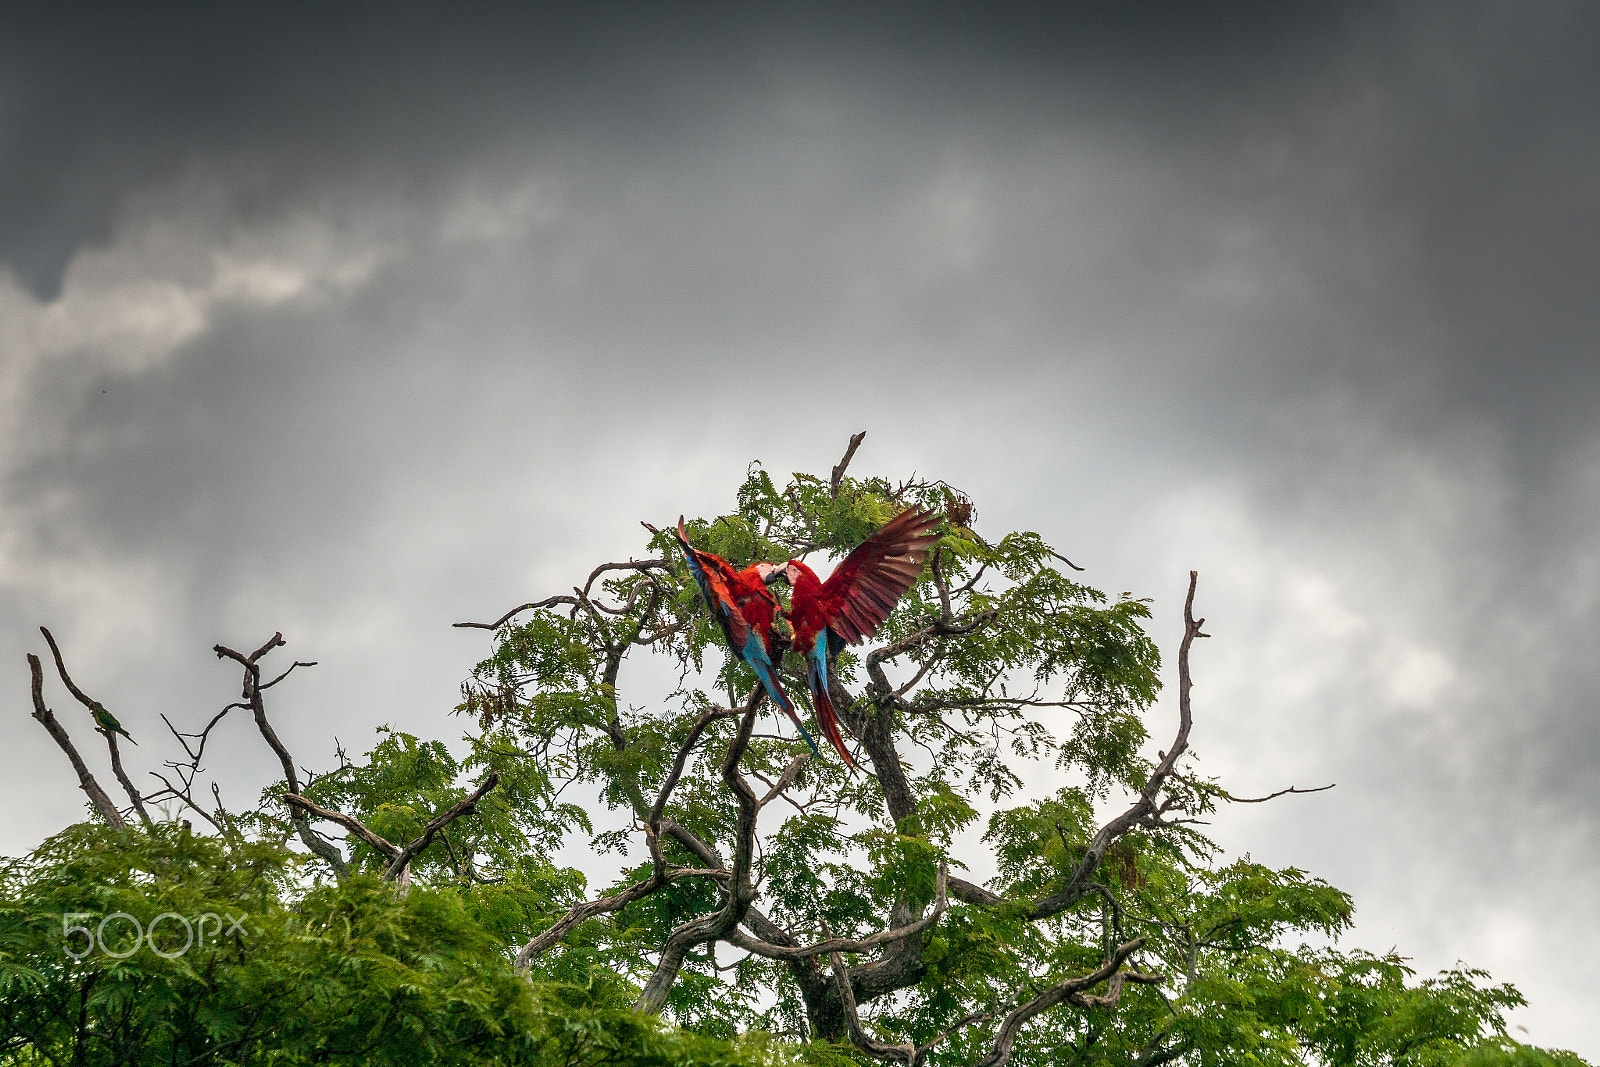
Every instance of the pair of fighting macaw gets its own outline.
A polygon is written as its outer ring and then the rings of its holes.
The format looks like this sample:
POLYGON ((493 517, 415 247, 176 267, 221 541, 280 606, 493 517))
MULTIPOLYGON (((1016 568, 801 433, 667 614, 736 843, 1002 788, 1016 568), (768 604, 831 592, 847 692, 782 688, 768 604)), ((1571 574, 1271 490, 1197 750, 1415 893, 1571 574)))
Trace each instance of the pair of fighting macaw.
POLYGON ((785 614, 792 630, 792 648, 803 657, 811 700, 820 729, 847 765, 853 767, 828 690, 828 660, 847 644, 861 643, 881 626, 905 592, 916 582, 939 534, 934 531, 943 516, 913 508, 901 512, 845 557, 824 583, 806 563, 792 559, 782 566, 761 561, 739 570, 720 556, 695 549, 688 542, 681 515, 676 534, 692 574, 712 614, 721 626, 731 651, 753 669, 769 697, 790 716, 815 756, 821 755, 779 683, 773 661, 773 625, 781 609, 769 584, 784 579, 791 587, 790 607, 785 614))

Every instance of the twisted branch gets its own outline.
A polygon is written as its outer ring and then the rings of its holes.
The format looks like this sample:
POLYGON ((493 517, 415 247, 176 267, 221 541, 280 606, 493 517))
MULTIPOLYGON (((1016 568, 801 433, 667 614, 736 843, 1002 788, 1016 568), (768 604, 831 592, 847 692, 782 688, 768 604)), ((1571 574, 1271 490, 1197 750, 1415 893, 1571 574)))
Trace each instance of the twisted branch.
POLYGON ((722 939, 742 921, 756 894, 750 875, 754 851, 755 828, 759 805, 756 796, 737 768, 748 746, 756 713, 765 695, 764 688, 757 684, 747 701, 738 731, 730 743, 722 767, 722 778, 737 800, 739 812, 735 836, 734 854, 724 901, 714 913, 685 922, 671 933, 662 949, 659 962, 635 1004, 635 1010, 652 1014, 660 1011, 688 951, 696 946, 722 939))

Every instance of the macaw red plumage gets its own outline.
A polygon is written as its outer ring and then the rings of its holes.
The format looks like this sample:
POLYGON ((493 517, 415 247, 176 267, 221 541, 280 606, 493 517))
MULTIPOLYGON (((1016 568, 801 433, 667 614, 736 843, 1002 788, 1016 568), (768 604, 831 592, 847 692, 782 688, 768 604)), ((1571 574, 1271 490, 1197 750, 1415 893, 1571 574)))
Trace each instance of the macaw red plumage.
POLYGON ((937 539, 935 528, 944 516, 911 508, 901 512, 844 558, 824 583, 804 562, 790 559, 783 572, 792 588, 788 617, 793 629, 793 647, 806 661, 808 686, 819 726, 848 766, 854 763, 845 747, 837 715, 828 692, 828 658, 847 644, 856 644, 871 636, 885 621, 901 597, 916 583, 937 539))
POLYGON ((772 626, 778 611, 778 601, 767 585, 767 577, 777 570, 773 564, 759 562, 738 571, 722 557, 695 549, 688 543, 681 515, 676 534, 697 585, 712 615, 722 628, 730 650, 753 670, 769 696, 791 718, 814 755, 820 759, 820 752, 801 722, 792 702, 782 690, 771 660, 772 626))

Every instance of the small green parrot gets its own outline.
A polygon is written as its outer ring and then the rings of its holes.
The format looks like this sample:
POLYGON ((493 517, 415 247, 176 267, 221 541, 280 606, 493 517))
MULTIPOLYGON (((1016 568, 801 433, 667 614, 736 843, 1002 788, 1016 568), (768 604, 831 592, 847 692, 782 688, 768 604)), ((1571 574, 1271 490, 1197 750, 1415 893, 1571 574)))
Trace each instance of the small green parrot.
POLYGON ((119 734, 127 739, 132 744, 138 745, 116 719, 102 704, 96 701, 91 706, 93 717, 100 729, 106 732, 119 734))

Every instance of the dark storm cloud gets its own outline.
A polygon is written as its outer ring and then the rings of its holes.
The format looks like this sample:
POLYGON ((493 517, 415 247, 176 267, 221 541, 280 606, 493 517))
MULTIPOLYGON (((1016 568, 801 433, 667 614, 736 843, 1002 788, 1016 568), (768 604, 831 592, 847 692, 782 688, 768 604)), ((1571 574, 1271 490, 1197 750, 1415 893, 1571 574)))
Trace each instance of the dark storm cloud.
POLYGON ((464 152, 492 156, 497 145, 525 149, 528 141, 576 142, 599 157, 695 151, 716 138, 718 124, 767 105, 788 79, 832 81, 878 91, 872 106, 893 113, 890 154, 956 121, 1010 130, 1047 127, 1061 108, 1157 112, 1179 122, 1206 111, 1206 104, 1291 64, 1318 27, 1273 5, 1090 14, 1064 5, 1018 5, 973 9, 944 5, 780 9, 729 4, 638 4, 584 10, 476 5, 284 5, 255 11, 206 5, 9 8, 0 47, 4 132, 0 194, 8 205, 0 250, 45 291, 52 291, 70 252, 86 239, 105 238, 120 195, 162 179, 196 158, 240 157, 262 171, 258 196, 290 199, 301 183, 335 165, 374 181, 397 168, 411 181, 453 166, 464 152), (1093 89, 1071 103, 1060 92, 1064 83, 1093 89))
MULTIPOLYGON (((443 627, 564 586, 599 557, 639 551, 636 521, 719 507, 751 456, 784 471, 827 468, 849 431, 869 428, 870 469, 943 475, 977 493, 983 522, 1042 528, 1105 585, 1171 601, 1184 571, 1199 566, 1217 640, 1205 648, 1201 752, 1244 790, 1340 780, 1340 792, 1238 818, 1231 843, 1305 865, 1355 892, 1377 933, 1446 965, 1457 951, 1522 984, 1576 1035, 1586 963, 1505 915, 1559 909, 1575 914, 1573 943, 1600 943, 1582 894, 1598 883, 1594 631, 1600 620, 1600 439, 1595 430, 1600 132, 1600 16, 1589 6, 1123 5, 1109 18, 1077 6, 934 7, 773 8, 655 4, 570 13, 482 8, 293 7, 0 15, 0 256, 25 282, 0 281, 0 466, 8 523, 0 538, 1 684, 16 694, 36 621, 49 621, 138 722, 211 705, 232 687, 204 652, 217 639, 253 646, 278 628, 325 665, 284 695, 284 730, 310 755, 385 718, 435 734, 462 669, 482 648, 443 627)), ((244 741, 226 765, 241 782, 271 773, 244 741)), ((20 849, 73 815, 70 799, 36 816, 20 849)), ((56 770, 56 755, 28 734, 20 768, 56 770)))

